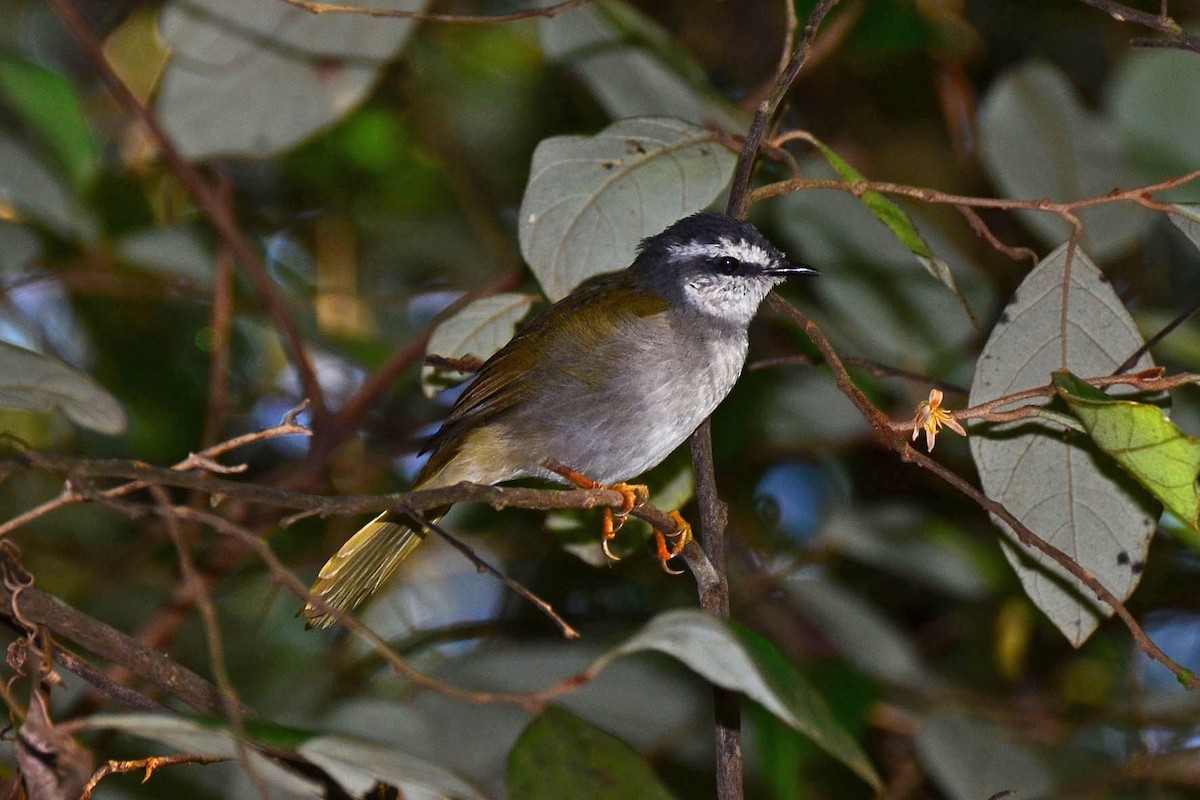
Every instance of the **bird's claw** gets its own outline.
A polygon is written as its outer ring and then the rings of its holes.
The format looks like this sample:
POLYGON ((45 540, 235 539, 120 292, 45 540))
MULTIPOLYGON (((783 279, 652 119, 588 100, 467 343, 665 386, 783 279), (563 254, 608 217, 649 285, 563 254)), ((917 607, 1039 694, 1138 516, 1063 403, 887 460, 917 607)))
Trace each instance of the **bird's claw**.
POLYGON ((633 484, 618 483, 608 487, 604 487, 621 493, 623 497, 623 504, 619 509, 605 508, 603 514, 603 526, 602 549, 606 557, 611 561, 617 561, 621 558, 611 552, 610 545, 616 534, 621 528, 632 511, 648 501, 648 490, 646 486, 633 484))
POLYGON ((667 574, 676 575, 683 574, 684 570, 676 570, 670 567, 668 561, 681 554, 685 547, 693 539, 691 527, 676 509, 668 514, 677 526, 673 533, 665 533, 657 529, 654 531, 657 554, 662 568, 667 574))

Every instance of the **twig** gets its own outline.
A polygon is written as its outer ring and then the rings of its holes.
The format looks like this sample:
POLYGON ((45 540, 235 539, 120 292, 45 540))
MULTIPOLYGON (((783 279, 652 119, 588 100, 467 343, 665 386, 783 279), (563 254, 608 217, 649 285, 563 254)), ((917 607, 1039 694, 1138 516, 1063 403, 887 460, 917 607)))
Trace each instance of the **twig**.
POLYGON ((435 23, 470 24, 496 24, 541 17, 551 18, 562 12, 593 2, 593 0, 566 0, 546 7, 519 11, 497 15, 461 15, 376 8, 320 2, 309 0, 281 0, 287 4, 314 14, 337 13, 360 15, 381 18, 393 18, 435 23))
POLYGON ((147 782, 157 769, 166 766, 185 764, 198 764, 203 765, 227 762, 229 758, 188 754, 168 756, 157 756, 143 759, 122 761, 116 760, 109 761, 97 770, 86 785, 79 800, 89 800, 100 782, 109 775, 140 771, 143 772, 142 784, 147 782))
POLYGON ((223 712, 234 734, 238 759, 260 796, 267 800, 269 793, 265 779, 253 765, 249 755, 246 731, 237 693, 229 676, 223 641, 215 607, 208 594, 205 583, 195 566, 178 515, 174 514, 167 492, 160 486, 154 486, 149 489, 177 553, 181 577, 185 591, 199 613, 208 652, 210 666, 218 689, 223 712))
POLYGON ((53 651, 54 660, 64 668, 90 684, 101 693, 131 708, 144 711, 164 711, 165 707, 153 699, 131 688, 122 685, 81 657, 56 642, 53 651))
POLYGON ((478 571, 490 574, 533 604, 556 624, 567 639, 575 639, 580 637, 580 633, 555 611, 553 607, 522 584, 506 575, 483 559, 469 546, 436 523, 425 518, 424 515, 414 509, 406 508, 401 512, 417 527, 435 534, 455 548, 474 565, 478 571))
POLYGON ((1123 603, 1089 571, 1061 550, 1047 542, 1023 524, 1002 504, 991 499, 957 474, 910 446, 909 441, 895 430, 885 414, 873 405, 855 384, 830 343, 816 325, 783 299, 773 295, 769 299, 773 308, 791 319, 806 333, 823 355, 839 388, 851 401, 870 424, 879 442, 897 453, 903 461, 912 462, 936 475, 1008 525, 1021 543, 1042 553, 1064 569, 1094 593, 1098 599, 1110 607, 1131 633, 1138 646, 1146 655, 1167 667, 1183 685, 1200 690, 1200 679, 1166 655, 1147 635, 1123 603))
POLYGON ((792 55, 791 59, 781 72, 769 97, 759 104, 736 165, 726 212, 731 216, 741 218, 745 216, 747 195, 755 158, 768 126, 777 108, 811 52, 817 29, 838 0, 820 0, 807 21, 799 49, 792 55))
MULTIPOLYGON (((700 527, 702 548, 715 575, 715 583, 708 591, 701 587, 700 598, 703 609, 724 619, 729 619, 730 609, 729 591, 725 568, 727 510, 717 490, 712 449, 710 419, 705 419, 691 436, 691 453, 696 482, 696 495, 700 513, 700 527)), ((757 154, 779 105, 810 55, 820 25, 838 0, 820 0, 809 16, 799 45, 781 67, 769 96, 759 104, 738 157, 726 210, 727 215, 737 218, 745 217, 747 192, 757 154)), ((714 730, 716 754, 716 787, 718 800, 738 800, 744 796, 743 759, 741 740, 740 699, 736 693, 714 685, 714 730)), ((790 43, 794 36, 794 23, 786 34, 790 43)))
POLYGON ((1166 13, 1165 4, 1160 14, 1153 14, 1135 9, 1112 0, 1079 0, 1084 4, 1102 11, 1119 22, 1129 22, 1158 31, 1170 37, 1168 40, 1158 40, 1136 39, 1132 42, 1135 46, 1174 47, 1200 53, 1200 38, 1188 33, 1183 27, 1166 13))
MULTIPOLYGON (((190 470, 202 465, 206 467, 216 457, 250 444, 284 436, 299 435, 310 436, 312 431, 297 422, 297 417, 307 406, 306 402, 286 413, 283 420, 279 425, 256 432, 240 435, 212 446, 177 463, 171 469, 181 471, 190 470)), ((84 500, 67 485, 58 496, 0 524, 0 539, 30 522, 64 506, 84 500)), ((115 498, 146 488, 148 484, 135 480, 131 483, 109 489, 104 493, 106 497, 115 498)))
MULTIPOLYGON (((15 620, 18 613, 26 620, 49 630, 54 636, 74 642, 90 652, 110 662, 118 664, 202 713, 219 713, 222 709, 219 690, 200 676, 102 622, 33 587, 22 588, 14 608, 14 591, 0 584, 0 616, 15 620)), ((0 561, 5 569, 16 563, 15 547, 9 544, 0 548, 0 561)))

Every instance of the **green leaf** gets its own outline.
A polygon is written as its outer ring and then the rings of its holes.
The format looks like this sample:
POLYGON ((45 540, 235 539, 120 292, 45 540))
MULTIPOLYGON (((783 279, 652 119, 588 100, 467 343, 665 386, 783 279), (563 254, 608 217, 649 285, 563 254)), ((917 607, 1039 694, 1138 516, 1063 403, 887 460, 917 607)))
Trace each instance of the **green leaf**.
MULTIPOLYGON (((538 298, 534 295, 518 293, 503 293, 480 298, 472 302, 438 325, 430 337, 426 354, 450 358, 473 357, 484 361, 495 353, 513 337, 517 323, 527 315, 531 306, 538 298)), ((458 383, 469 377, 468 373, 438 367, 422 366, 421 383, 423 392, 430 397, 448 386, 458 383)))
POLYGON ((657 233, 675 220, 708 207, 728 185, 737 158, 723 143, 720 134, 676 119, 644 117, 620 120, 594 136, 561 136, 544 139, 536 148, 519 215, 519 239, 522 253, 550 300, 559 300, 586 278, 629 266, 639 240, 657 233))
MULTIPOLYGON (((933 277, 943 283, 955 296, 974 327, 978 328, 979 324, 966 298, 959 289, 949 265, 942 259, 935 255, 909 215, 898 205, 880 192, 867 190, 858 197, 878 220, 891 230, 896 237, 920 262, 933 277)), ((842 178, 851 183, 861 183, 867 180, 861 173, 820 140, 812 136, 810 140, 842 178)))
POLYGON ((512 800, 624 800, 629 797, 644 800, 669 800, 673 797, 642 758, 626 743, 560 707, 549 706, 525 728, 509 756, 507 780, 508 793, 512 800))
POLYGON ((1084 425, 1093 441, 1175 514, 1195 528, 1200 514, 1200 497, 1197 492, 1197 479, 1200 472, 1200 440, 1186 435, 1156 406, 1113 398, 1065 370, 1054 375, 1055 389, 1084 425))
MULTIPOLYGON (((1069 435, 1042 420, 973 426, 968 440, 985 494, 1003 505, 1030 529, 1077 561, 1123 601, 1139 583, 1142 572, 1130 567, 1144 561, 1158 516, 1152 498, 1133 480, 1098 455, 1095 444, 1082 434, 1069 435)), ((1068 246, 1063 244, 1027 275, 993 330, 977 362, 968 404, 977 405, 1017 392, 1045 386, 1055 371, 1066 368, 1083 375, 1107 375, 1144 343, 1135 323, 1108 281, 1080 247, 1075 249, 1068 274, 1068 246)), ((1050 559, 1021 545, 1007 527, 998 521, 1005 553, 1031 599, 1075 646, 1080 646, 1111 610, 1050 559)), ((1140 358, 1136 370, 1154 366, 1148 355, 1140 358)))
POLYGON ((664 613, 654 618, 636 635, 608 654, 607 658, 648 650, 658 651, 674 657, 714 684, 745 694, 847 766, 877 790, 882 784, 874 768, 855 740, 839 723, 821 697, 769 641, 755 633, 700 611, 682 610, 664 613))
POLYGON ((71 82, 61 74, 16 58, 0 58, 0 97, 41 134, 50 149, 61 163, 74 186, 78 188, 87 184, 95 174, 98 164, 98 151, 87 122, 79 96, 71 82))
POLYGON ((125 415, 118 401, 84 372, 57 360, 0 340, 0 406, 35 411, 45 411, 57 408, 77 424, 107 434, 119 434, 127 428, 125 415))

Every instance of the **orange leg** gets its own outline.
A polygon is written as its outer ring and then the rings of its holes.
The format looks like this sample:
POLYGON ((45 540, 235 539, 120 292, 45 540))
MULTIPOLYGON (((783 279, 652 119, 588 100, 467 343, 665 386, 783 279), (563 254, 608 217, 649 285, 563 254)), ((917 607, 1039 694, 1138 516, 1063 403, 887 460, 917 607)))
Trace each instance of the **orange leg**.
POLYGON ((580 488, 591 489, 603 488, 619 492, 623 495, 623 503, 620 509, 604 508, 602 520, 602 548, 605 555, 613 562, 621 559, 610 551, 610 544, 632 510, 648 501, 648 490, 645 485, 629 484, 622 482, 611 485, 602 484, 575 470, 555 462, 544 462, 543 466, 560 475, 580 488))

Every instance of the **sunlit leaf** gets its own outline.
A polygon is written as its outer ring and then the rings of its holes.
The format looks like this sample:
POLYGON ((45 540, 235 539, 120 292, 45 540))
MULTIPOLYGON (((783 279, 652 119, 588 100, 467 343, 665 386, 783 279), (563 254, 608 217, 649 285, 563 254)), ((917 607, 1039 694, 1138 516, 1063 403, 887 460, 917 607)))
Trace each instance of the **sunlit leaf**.
MULTIPOLYGON (((529 312, 530 307, 539 299, 534 295, 517 293, 503 293, 477 299, 437 326, 429 340, 426 353, 445 358, 459 358, 470 356, 482 361, 487 359, 502 347, 513 337, 517 325, 529 312)), ((421 380, 423 393, 431 397, 440 391, 469 377, 471 373, 427 365, 422 367, 421 380)))
MULTIPOLYGON (((741 114, 708 86, 704 71, 695 64, 688 53, 650 18, 632 6, 618 0, 598 0, 581 8, 539 20, 539 37, 547 58, 564 63, 581 78, 612 118, 667 115, 699 124, 716 125, 730 131, 742 132, 746 126, 741 114)), ((545 6, 554 0, 541 0, 545 6)))
POLYGON ((8 57, 0 60, 0 97, 37 131, 57 158, 75 186, 80 188, 91 179, 98 167, 98 153, 78 94, 73 84, 61 74, 20 59, 8 57))
POLYGON ((772 644, 759 635, 699 611, 681 610, 658 615, 639 632, 609 654, 608 658, 648 650, 655 650, 674 657, 714 684, 740 692, 759 703, 794 729, 808 737, 874 787, 881 787, 878 775, 863 751, 837 720, 819 695, 772 644))
POLYGON ((947 711, 935 714, 923 720, 916 738, 917 751, 922 765, 934 779, 949 800, 984 800, 998 796, 1029 799, 1049 797, 1054 787, 1054 778, 1046 763, 1028 746, 1013 739, 1009 731, 999 725, 974 718, 958 712, 947 711))
POLYGON ((126 416, 117 400, 85 373, 64 363, 32 351, 0 341, 0 406, 36 411, 46 411, 57 408, 77 424, 107 434, 118 434, 126 429, 126 416))
MULTIPOLYGON (((174 0, 163 11, 161 29, 173 52, 158 93, 157 108, 164 127, 186 156, 197 158, 225 155, 265 156, 279 152, 337 121, 366 97, 384 66, 406 44, 415 22, 401 19, 382 20, 354 13, 313 14, 283 2, 244 3, 240 0, 174 0)), ((423 10, 429 0, 367 0, 362 6, 415 11, 423 10)))
POLYGON ((543 140, 535 150, 518 221, 521 250, 550 300, 558 300, 586 278, 630 265, 638 241, 657 233, 681 217, 708 207, 728 184, 737 158, 722 143, 718 133, 671 118, 622 119, 594 136, 559 136, 543 140))
MULTIPOLYGON (((957 283, 948 263, 934 253, 910 216, 898 205, 880 192, 866 191, 857 197, 868 208, 878 221, 885 225, 902 244, 910 251, 932 276, 944 284, 956 298, 973 325, 977 327, 978 323, 967 299, 958 288, 957 283)), ((848 182, 866 182, 866 178, 832 149, 813 137, 812 142, 841 177, 848 182)))
POLYGON ((1195 528, 1200 507, 1200 497, 1197 493, 1197 478, 1200 473, 1200 441, 1183 433, 1157 406, 1115 399, 1068 372, 1061 372, 1054 375, 1056 390, 1084 425, 1092 439, 1103 451, 1112 457, 1170 510, 1195 528))
MULTIPOLYGON (((1087 110, 1061 70, 1042 62, 1028 62, 1001 76, 991 87, 982 104, 980 114, 980 140, 986 168, 1006 198, 1066 201, 1107 194, 1117 187, 1129 188, 1144 184, 1145 178, 1134 168, 1110 122, 1087 110)), ((1127 203, 1111 203, 1079 211, 1085 234, 1084 246, 1100 260, 1122 253, 1140 241, 1154 218, 1150 212, 1127 203)), ((1070 225, 1055 213, 1024 211, 1018 213, 1046 245, 1058 244, 1070 235, 1070 225)))
MULTIPOLYGON (((972 427, 969 442, 985 494, 998 501, 1037 534, 1076 560, 1121 600, 1129 596, 1138 583, 1157 515, 1152 501, 1140 487, 1106 459, 1097 457, 1095 446, 1086 438, 1040 422, 1025 421, 972 427)), ((1065 368, 1083 376, 1108 375, 1143 343, 1137 327, 1106 279, 1081 249, 1075 249, 1067 282, 1067 245, 1046 257, 1025 279, 997 323, 979 359, 969 401, 973 406, 1016 392, 1048 385, 1053 372, 1065 368)), ((1004 525, 998 522, 1004 534, 1005 551, 1031 599, 1076 646, 1082 644, 1110 610, 1047 558, 1024 548, 1004 525)), ((1141 369, 1153 366, 1147 355, 1135 367, 1141 369)))
POLYGON ((577 716, 559 707, 549 706, 525 728, 509 757, 507 784, 508 793, 512 800, 625 800, 631 798, 650 800, 668 800, 672 797, 643 759, 626 743, 577 716))

